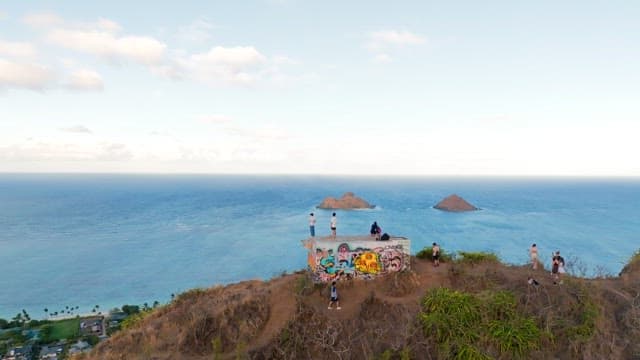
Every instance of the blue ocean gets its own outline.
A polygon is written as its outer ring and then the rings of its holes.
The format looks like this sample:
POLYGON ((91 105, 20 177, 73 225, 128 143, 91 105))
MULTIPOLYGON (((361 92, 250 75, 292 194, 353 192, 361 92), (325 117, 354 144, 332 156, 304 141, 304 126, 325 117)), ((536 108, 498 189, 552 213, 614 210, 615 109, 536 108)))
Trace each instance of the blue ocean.
POLYGON ((9 318, 25 308, 34 318, 45 318, 44 308, 55 310, 78 306, 78 313, 88 313, 95 305, 108 309, 125 305, 170 301, 171 295, 196 287, 207 287, 250 279, 266 279, 306 267, 306 253, 300 241, 308 237, 308 213, 314 211, 317 217, 317 235, 328 235, 330 212, 314 208, 326 196, 338 197, 348 190, 376 205, 374 210, 338 211, 338 235, 367 234, 371 223, 376 220, 385 233, 409 237, 412 241, 412 254, 436 241, 447 251, 476 250, 496 252, 505 263, 520 264, 527 262, 529 245, 537 243, 543 261, 556 249, 589 276, 603 273, 616 275, 640 244, 640 179, 582 179, 366 177, 278 176, 114 175, 79 175, 1 174, 0 179, 0 317, 9 318), (445 213, 431 207, 451 193, 456 193, 483 210, 469 213, 445 213))

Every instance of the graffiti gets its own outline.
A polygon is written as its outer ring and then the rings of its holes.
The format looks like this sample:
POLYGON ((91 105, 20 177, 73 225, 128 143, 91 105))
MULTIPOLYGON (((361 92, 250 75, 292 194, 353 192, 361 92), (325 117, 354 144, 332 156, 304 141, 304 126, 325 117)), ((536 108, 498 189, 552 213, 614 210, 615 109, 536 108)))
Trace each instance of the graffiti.
POLYGON ((380 242, 367 240, 363 241, 338 242, 327 240, 311 240, 303 243, 308 250, 308 261, 309 269, 315 282, 325 282, 336 280, 359 278, 369 279, 386 274, 402 271, 408 268, 410 259, 408 241, 398 242, 392 240, 384 243, 382 247, 380 242))

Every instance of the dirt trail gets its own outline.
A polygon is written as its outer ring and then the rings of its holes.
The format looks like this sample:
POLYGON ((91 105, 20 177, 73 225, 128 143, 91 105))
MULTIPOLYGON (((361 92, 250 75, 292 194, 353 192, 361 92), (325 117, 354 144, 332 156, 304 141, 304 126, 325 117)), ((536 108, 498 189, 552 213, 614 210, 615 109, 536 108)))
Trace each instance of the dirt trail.
MULTIPOLYGON (((305 297, 305 301, 312 306, 315 310, 335 319, 348 319, 355 318, 360 312, 362 303, 373 293, 377 298, 389 303, 418 307, 421 299, 429 288, 445 285, 449 268, 449 264, 443 264, 439 267, 435 268, 427 261, 417 259, 412 262, 412 270, 417 276, 418 285, 411 293, 401 296, 390 296, 383 290, 387 282, 393 280, 389 278, 384 278, 373 280, 356 280, 348 282, 338 282, 338 289, 340 300, 341 310, 334 309, 328 310, 328 287, 322 291, 317 291, 305 297)), ((296 300, 293 287, 295 283, 288 276, 271 282, 269 287, 271 292, 270 301, 271 312, 270 317, 257 339, 249 345, 251 349, 258 349, 268 344, 283 328, 292 317, 296 309, 296 300)))

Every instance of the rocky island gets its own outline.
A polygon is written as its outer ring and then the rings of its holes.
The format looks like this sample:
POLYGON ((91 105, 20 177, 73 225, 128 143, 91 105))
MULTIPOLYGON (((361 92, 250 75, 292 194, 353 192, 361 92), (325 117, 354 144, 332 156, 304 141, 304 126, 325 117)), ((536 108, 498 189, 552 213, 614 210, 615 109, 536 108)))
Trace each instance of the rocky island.
POLYGON ((346 192, 341 198, 337 199, 332 197, 327 197, 316 207, 322 209, 370 209, 375 207, 363 199, 358 197, 352 192, 346 192))
POLYGON ((479 208, 475 207, 459 196, 455 194, 452 194, 444 199, 434 206, 434 208, 445 211, 454 212, 459 212, 472 211, 479 210, 479 208))

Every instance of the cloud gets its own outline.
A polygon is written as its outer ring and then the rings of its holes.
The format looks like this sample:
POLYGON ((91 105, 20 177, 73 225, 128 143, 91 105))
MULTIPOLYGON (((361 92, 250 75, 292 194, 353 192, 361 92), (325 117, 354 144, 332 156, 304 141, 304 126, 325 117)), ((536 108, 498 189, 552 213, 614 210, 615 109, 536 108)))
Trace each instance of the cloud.
POLYGON ((73 90, 84 91, 102 91, 104 88, 104 84, 101 76, 96 72, 91 70, 85 69, 81 69, 73 72, 70 76, 66 84, 66 87, 73 90))
POLYGON ((214 28, 214 26, 209 20, 202 18, 197 19, 190 24, 179 28, 175 36, 175 38, 181 41, 190 43, 201 44, 208 42, 212 37, 211 33, 214 28))
POLYGON ((215 114, 211 115, 206 115, 199 117, 199 121, 203 122, 216 124, 223 123, 228 123, 232 121, 232 118, 228 116, 219 114, 215 114))
POLYGON ((368 39, 364 47, 375 54, 372 62, 383 64, 392 62, 392 58, 389 54, 390 51, 409 46, 417 46, 426 43, 426 39, 419 35, 406 30, 382 30, 368 33, 368 39))
POLYGON ((224 47, 216 46, 207 52, 194 54, 186 58, 180 59, 178 62, 187 72, 192 78, 208 83, 213 84, 223 83, 247 85, 253 83, 258 77, 257 69, 262 65, 266 63, 267 58, 252 46, 224 47))
POLYGON ((75 125, 73 126, 61 128, 58 130, 65 132, 73 133, 88 134, 92 134, 92 131, 86 127, 81 125, 75 125))
POLYGON ((100 151, 96 154, 96 160, 103 161, 121 161, 130 160, 134 157, 132 153, 125 144, 117 143, 102 143, 100 147, 100 151))
POLYGON ((53 13, 44 12, 40 13, 35 13, 29 14, 23 17, 22 21, 26 24, 32 27, 37 28, 43 28, 50 27, 63 24, 64 20, 60 17, 53 13))
POLYGON ((166 48, 165 44, 151 37, 143 36, 118 36, 109 31, 91 30, 82 30, 54 29, 48 33, 47 40, 51 43, 69 49, 94 55, 116 62, 128 62, 130 61, 146 65, 156 64, 161 62, 166 48))
POLYGON ((17 42, 5 41, 0 39, 0 56, 5 56, 15 58, 33 58, 36 54, 35 48, 32 44, 25 42, 17 42))
POLYGON ((391 47, 399 47, 417 45, 423 45, 427 40, 421 36, 406 30, 384 30, 382 31, 374 31, 369 34, 369 40, 366 45, 369 50, 376 52, 391 47))
POLYGON ((373 59, 374 62, 377 63, 383 64, 392 62, 393 60, 388 54, 380 53, 382 54, 377 54, 373 59))
POLYGON ((20 88, 34 90, 43 90, 55 84, 55 76, 52 70, 48 67, 34 63, 20 63, 7 60, 0 58, 0 89, 5 88, 20 88))

